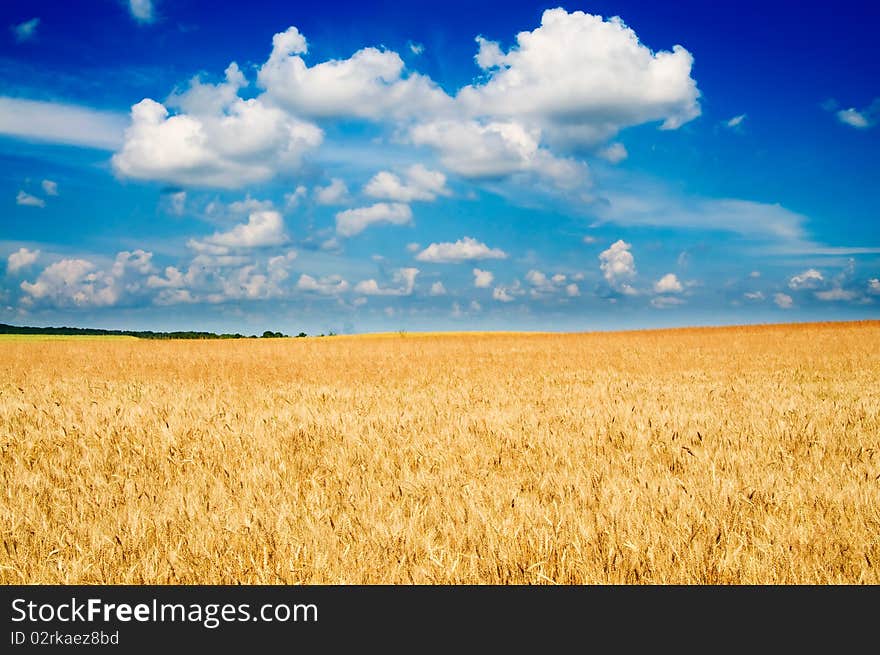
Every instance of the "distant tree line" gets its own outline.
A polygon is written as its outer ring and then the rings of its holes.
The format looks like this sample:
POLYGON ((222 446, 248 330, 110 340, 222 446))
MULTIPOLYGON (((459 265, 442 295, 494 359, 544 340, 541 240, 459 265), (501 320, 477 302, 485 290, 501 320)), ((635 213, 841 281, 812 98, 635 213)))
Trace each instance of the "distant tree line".
MULTIPOLYGON (((200 331, 177 331, 167 332, 99 329, 91 328, 59 327, 42 327, 16 326, 0 323, 0 334, 33 335, 68 335, 91 336, 128 336, 146 339, 229 339, 258 338, 257 335, 245 335, 238 333, 219 333, 200 331)), ((283 338, 289 336, 279 332, 267 331, 262 334, 262 338, 283 338)), ((301 332, 295 337, 307 337, 306 332, 301 332)))

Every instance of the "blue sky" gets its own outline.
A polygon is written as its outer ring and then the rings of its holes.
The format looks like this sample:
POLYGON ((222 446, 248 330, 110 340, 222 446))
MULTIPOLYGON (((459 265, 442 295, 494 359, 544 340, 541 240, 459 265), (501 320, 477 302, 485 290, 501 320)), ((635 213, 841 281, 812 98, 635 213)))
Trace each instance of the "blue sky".
POLYGON ((74 3, 12 2, 0 7, 0 322, 142 329, 201 329, 252 332, 502 329, 567 330, 877 318, 880 304, 880 168, 876 160, 880 115, 879 8, 858 4, 833 10, 793 3, 743 2, 734 9, 703 2, 483 3, 326 3, 320 7, 256 0, 236 11, 198 0, 97 0, 74 3))

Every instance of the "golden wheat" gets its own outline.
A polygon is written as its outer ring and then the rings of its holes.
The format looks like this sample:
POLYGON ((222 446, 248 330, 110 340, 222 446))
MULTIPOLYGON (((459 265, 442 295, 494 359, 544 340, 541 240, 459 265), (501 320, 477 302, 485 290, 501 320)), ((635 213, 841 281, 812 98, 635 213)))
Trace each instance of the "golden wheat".
POLYGON ((0 530, 0 583, 876 583, 880 575, 880 322, 573 335, 481 334, 222 341, 12 340, 0 342, 0 530))

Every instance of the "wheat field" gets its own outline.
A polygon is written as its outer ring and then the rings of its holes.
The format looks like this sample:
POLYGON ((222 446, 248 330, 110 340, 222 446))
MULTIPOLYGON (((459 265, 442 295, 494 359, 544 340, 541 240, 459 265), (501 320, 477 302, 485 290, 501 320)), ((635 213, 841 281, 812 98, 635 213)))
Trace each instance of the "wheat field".
POLYGON ((400 335, 221 341, 62 340, 18 339, 0 341, 0 530, 0 583, 503 583, 879 583, 880 556, 880 322, 871 322, 579 334, 500 334, 400 335))

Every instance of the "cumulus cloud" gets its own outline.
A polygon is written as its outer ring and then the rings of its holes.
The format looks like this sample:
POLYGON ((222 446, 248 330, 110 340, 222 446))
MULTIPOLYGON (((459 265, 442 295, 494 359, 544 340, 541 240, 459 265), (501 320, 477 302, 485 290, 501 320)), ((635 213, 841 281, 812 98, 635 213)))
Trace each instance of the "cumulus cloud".
POLYGON ((575 283, 570 283, 565 287, 566 295, 570 297, 576 297, 580 296, 580 291, 578 285, 575 283))
POLYGON ((571 188, 589 181, 586 165, 569 158, 559 158, 540 145, 540 130, 534 128, 530 129, 516 121, 493 121, 484 123, 476 120, 441 120, 415 125, 410 132, 410 140, 417 145, 426 145, 436 149, 444 166, 465 178, 480 179, 495 179, 513 175, 527 173, 549 181, 561 188, 571 188))
POLYGON ((27 193, 23 190, 19 190, 16 199, 16 204, 22 206, 28 206, 41 208, 45 207, 45 200, 27 193))
POLYGON ((660 278, 654 285, 654 291, 657 293, 682 293, 683 288, 676 275, 672 273, 669 273, 660 278))
POLYGON ((314 199, 318 204, 327 205, 339 204, 346 201, 348 196, 349 190, 343 180, 337 178, 333 178, 330 184, 324 187, 315 187, 313 190, 314 199))
POLYGON ((494 279, 494 274, 490 271, 482 270, 478 268, 474 268, 472 271, 474 278, 474 286, 478 288, 486 288, 490 287, 494 279))
POLYGON ((40 250, 32 250, 22 247, 9 255, 7 261, 7 273, 14 273, 33 264, 40 255, 40 250))
POLYGON ((444 285, 441 281, 437 281, 432 284, 430 288, 429 295, 434 296, 443 296, 447 294, 447 291, 444 285))
POLYGON ((49 196, 59 196, 57 182, 45 179, 41 181, 41 186, 45 194, 49 196))
POLYGON ((40 301, 59 307, 99 307, 116 305, 125 291, 136 292, 140 284, 131 278, 130 272, 142 276, 154 270, 151 262, 152 254, 141 250, 131 252, 125 251, 118 253, 110 272, 99 270, 93 262, 83 259, 64 259, 50 265, 42 271, 34 282, 23 281, 20 287, 27 295, 24 301, 28 304, 40 301))
POLYGON ((131 16, 138 22, 146 24, 153 23, 156 17, 153 2, 153 0, 128 0, 128 5, 131 16))
POLYGON ((338 275, 332 275, 316 278, 306 274, 302 274, 297 283, 298 290, 313 292, 325 295, 336 295, 344 292, 348 290, 350 286, 348 282, 338 275))
POLYGON ((288 241, 283 220, 279 212, 275 211, 258 211, 250 214, 247 223, 238 224, 228 231, 215 233, 201 240, 190 240, 188 245, 195 250, 219 255, 226 254, 231 248, 256 248, 280 245, 288 241))
POLYGON ((607 249, 601 252, 599 256, 601 270, 605 279, 612 288, 626 294, 632 295, 636 292, 628 282, 634 279, 637 273, 634 258, 631 252, 631 244, 618 240, 607 249))
POLYGON ((399 203, 377 203, 370 206, 346 210, 336 214, 336 233, 343 237, 349 237, 359 234, 372 225, 384 223, 395 225, 409 225, 412 221, 412 211, 408 205, 399 203))
POLYGON ((449 242, 432 243, 415 257, 419 261, 437 263, 455 263, 467 261, 491 259, 504 259, 508 256, 502 249, 492 248, 470 237, 466 236, 453 243, 449 242))
POLYGON ((25 42, 34 38, 38 27, 40 23, 40 18, 36 17, 15 25, 11 27, 15 40, 19 43, 25 42))
POLYGON ((653 52, 639 41, 638 36, 617 17, 606 19, 578 11, 570 13, 559 7, 543 12, 540 28, 516 34, 516 45, 505 53, 496 42, 478 38, 479 48, 476 60, 488 77, 485 83, 463 87, 456 99, 472 115, 524 117, 544 127, 551 141, 592 145, 607 139, 624 127, 661 120, 663 129, 674 129, 698 116, 700 112, 696 82, 691 77, 693 57, 679 44, 670 51, 653 52))
POLYGON ((760 291, 756 291, 754 292, 746 292, 743 294, 746 299, 756 301, 763 301, 765 298, 764 294, 760 291))
POLYGON ((158 288, 160 289, 169 288, 173 289, 183 287, 186 283, 186 279, 183 273, 174 266, 167 266, 164 271, 164 277, 156 275, 150 275, 146 282, 146 286, 150 288, 158 288))
POLYGON ((152 253, 141 249, 137 249, 131 252, 127 251, 122 251, 117 254, 111 269, 111 273, 113 277, 118 278, 124 277, 128 271, 133 271, 141 275, 146 275, 151 273, 155 270, 152 261, 152 253))
POLYGON ((110 150, 115 149, 122 141, 127 119, 124 115, 111 112, 99 111, 74 105, 0 96, 0 134, 27 139, 31 139, 110 150))
POLYGON ((795 290, 815 288, 825 281, 821 272, 815 269, 811 268, 797 275, 791 277, 788 284, 789 288, 795 290))
POLYGON ((204 85, 194 81, 189 91, 173 97, 173 106, 181 107, 182 113, 171 115, 165 106, 151 99, 145 99, 133 106, 131 112, 131 125, 125 132, 125 143, 112 159, 114 169, 119 176, 197 186, 237 188, 247 184, 268 181, 280 171, 293 170, 300 164, 303 154, 321 144, 324 133, 318 128, 256 98, 245 100, 238 96, 238 91, 247 82, 234 62, 226 70, 226 82, 218 85, 204 85))
POLYGON ((405 203, 415 201, 434 201, 438 195, 450 195, 450 191, 446 186, 446 176, 441 172, 429 170, 419 163, 406 169, 406 182, 404 183, 398 175, 387 171, 382 171, 376 174, 367 184, 364 189, 365 194, 371 197, 405 203))
POLYGON ((416 276, 419 274, 419 269, 410 267, 411 268, 401 268, 393 273, 392 283, 398 286, 388 287, 381 287, 375 279, 370 279, 359 282, 354 289, 355 292, 365 295, 384 296, 406 296, 411 295, 414 289, 416 276))
POLYGON ((299 115, 324 118, 335 117, 385 118, 389 116, 404 117, 439 111, 451 104, 451 99, 429 77, 416 73, 406 74, 404 62, 396 52, 369 47, 357 51, 350 58, 325 61, 310 67, 302 57, 309 51, 306 39, 294 26, 274 36, 271 55, 258 72, 258 82, 274 102, 299 115))
POLYGON ((874 294, 880 294, 880 279, 874 278, 868 281, 868 292, 874 294))
POLYGON ((784 293, 776 293, 773 297, 774 303, 779 307, 783 309, 788 309, 793 307, 793 300, 791 296, 784 293))
POLYGON ((505 303, 513 302, 517 297, 525 294, 525 290, 517 279, 512 285, 506 286, 501 285, 497 286, 493 289, 492 298, 497 301, 505 303))

